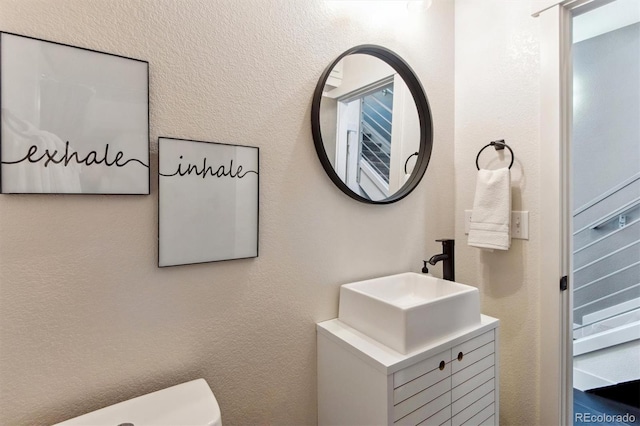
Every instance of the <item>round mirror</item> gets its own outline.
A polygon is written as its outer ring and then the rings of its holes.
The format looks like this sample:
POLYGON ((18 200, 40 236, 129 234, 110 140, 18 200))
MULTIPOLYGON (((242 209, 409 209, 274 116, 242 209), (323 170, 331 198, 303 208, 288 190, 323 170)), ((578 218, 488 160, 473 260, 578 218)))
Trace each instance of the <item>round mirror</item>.
POLYGON ((392 51, 382 47, 370 45, 363 45, 347 50, 325 69, 314 92, 311 121, 315 147, 322 165, 333 182, 345 193, 356 200, 368 203, 383 204, 395 202, 407 196, 418 184, 426 171, 432 151, 433 131, 431 115, 427 99, 419 80, 406 62, 392 51))

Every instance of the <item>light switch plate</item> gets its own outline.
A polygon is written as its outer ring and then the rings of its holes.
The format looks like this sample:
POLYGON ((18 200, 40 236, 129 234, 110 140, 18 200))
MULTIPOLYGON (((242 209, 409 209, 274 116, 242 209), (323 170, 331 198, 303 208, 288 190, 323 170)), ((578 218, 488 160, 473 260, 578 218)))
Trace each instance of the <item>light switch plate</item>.
POLYGON ((529 211, 511 211, 511 239, 520 239, 529 240, 529 211))
POLYGON ((472 210, 465 210, 465 234, 469 234, 472 210))
MULTIPOLYGON (((520 239, 529 240, 529 211, 511 211, 511 239, 520 239)), ((469 234, 471 218, 472 210, 465 210, 465 234, 469 234)))

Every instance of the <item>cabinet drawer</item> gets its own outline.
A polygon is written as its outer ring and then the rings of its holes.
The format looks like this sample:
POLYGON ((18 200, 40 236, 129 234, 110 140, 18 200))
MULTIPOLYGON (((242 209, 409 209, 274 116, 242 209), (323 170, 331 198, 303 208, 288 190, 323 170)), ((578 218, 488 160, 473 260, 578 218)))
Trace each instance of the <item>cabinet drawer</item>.
POLYGON ((494 391, 491 391, 490 393, 484 396, 463 410, 452 417, 452 426, 460 426, 473 419, 480 413, 484 410, 493 405, 495 401, 494 391))
POLYGON ((482 384, 456 401, 452 402, 452 414, 454 416, 490 392, 494 390, 495 386, 495 381, 496 380, 492 379, 482 384))
POLYGON ((450 385, 451 363, 445 364, 444 370, 440 370, 439 367, 411 381, 406 383, 398 388, 394 389, 394 404, 397 404, 425 389, 430 387, 441 381, 446 380, 450 385))
POLYGON ((439 368, 442 362, 444 362, 446 366, 447 361, 451 359, 451 350, 446 350, 430 358, 417 363, 394 373, 394 388, 397 388, 404 384, 421 376, 431 371, 439 368))
MULTIPOLYGON (((450 415, 450 410, 449 406, 451 403, 451 392, 447 392, 429 403, 421 407, 395 422, 394 425, 409 425, 414 426, 428 419, 433 416, 435 418, 434 414, 439 413, 441 410, 450 415)), ((431 424, 428 421, 427 424, 431 424)))
POLYGON ((455 346, 451 349, 452 355, 452 360, 456 360, 461 351, 465 356, 470 352, 495 340, 495 336, 494 329, 481 335, 455 346))
POLYGON ((452 373, 455 373, 479 361, 489 355, 494 354, 494 342, 492 341, 471 351, 462 353, 462 351, 458 352, 458 357, 452 361, 452 373))
POLYGON ((488 356, 473 364, 472 364, 465 368, 452 375, 452 387, 458 386, 482 372, 490 367, 494 366, 495 362, 495 353, 488 356))
POLYGON ((495 377, 495 366, 492 366, 487 369, 476 375, 452 389, 452 400, 456 401, 476 388, 495 377))
POLYGON ((398 404, 394 408, 394 422, 414 411, 422 406, 427 404, 450 390, 451 385, 450 380, 445 379, 405 400, 398 404))

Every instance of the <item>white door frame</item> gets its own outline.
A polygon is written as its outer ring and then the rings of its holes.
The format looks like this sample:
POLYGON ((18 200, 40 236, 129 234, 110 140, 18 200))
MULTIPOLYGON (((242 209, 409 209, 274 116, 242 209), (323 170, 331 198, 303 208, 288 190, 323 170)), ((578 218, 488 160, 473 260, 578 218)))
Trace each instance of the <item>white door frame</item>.
POLYGON ((613 0, 532 0, 533 14, 540 22, 540 63, 541 67, 540 132, 540 183, 541 187, 540 208, 541 238, 540 269, 540 372, 539 404, 541 424, 573 425, 572 297, 571 293, 572 231, 570 186, 571 164, 570 154, 572 119, 572 69, 571 56, 572 40, 571 35, 572 15, 580 9, 585 10, 607 3, 613 0), (559 281, 562 276, 569 276, 569 290, 560 292, 559 281))

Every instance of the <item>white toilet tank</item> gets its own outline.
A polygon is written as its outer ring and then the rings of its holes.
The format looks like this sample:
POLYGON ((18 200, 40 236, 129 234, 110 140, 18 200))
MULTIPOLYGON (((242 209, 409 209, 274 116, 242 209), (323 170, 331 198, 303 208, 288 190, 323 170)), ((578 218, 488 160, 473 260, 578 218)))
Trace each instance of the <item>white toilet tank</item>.
POLYGON ((204 379, 198 379, 135 398, 65 421, 53 426, 186 426, 221 426, 221 413, 216 399, 207 383, 204 379))

